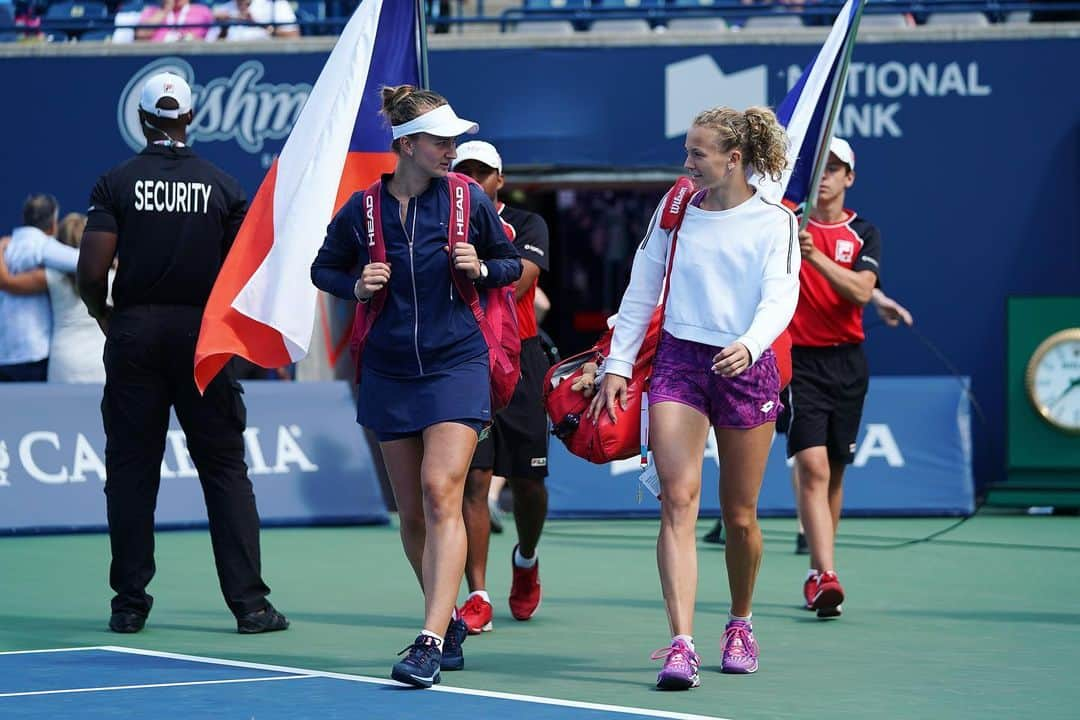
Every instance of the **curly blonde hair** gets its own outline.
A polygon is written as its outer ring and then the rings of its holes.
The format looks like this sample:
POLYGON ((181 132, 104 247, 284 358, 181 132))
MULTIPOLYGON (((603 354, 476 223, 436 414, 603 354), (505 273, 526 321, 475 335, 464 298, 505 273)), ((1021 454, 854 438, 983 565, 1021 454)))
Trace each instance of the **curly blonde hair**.
MULTIPOLYGON (((382 86, 381 91, 381 98, 382 102, 381 113, 390 125, 400 125, 416 118, 438 107, 449 104, 447 100, 436 92, 405 84, 397 86, 382 86)), ((393 141, 392 148, 395 152, 399 150, 400 138, 393 141)))
POLYGON ((714 130, 718 133, 720 150, 726 151, 737 148, 742 152, 744 165, 752 167, 758 174, 779 180, 788 163, 787 159, 788 137, 773 111, 766 107, 754 106, 742 111, 727 107, 718 107, 698 113, 692 125, 714 130))

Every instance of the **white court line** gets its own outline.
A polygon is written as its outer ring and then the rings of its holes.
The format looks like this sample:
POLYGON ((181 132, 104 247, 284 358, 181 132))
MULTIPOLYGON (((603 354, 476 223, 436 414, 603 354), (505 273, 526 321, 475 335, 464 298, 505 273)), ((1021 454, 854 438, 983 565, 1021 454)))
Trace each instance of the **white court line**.
MULTIPOLYGON (((527 702, 539 704, 585 709, 676 720, 730 720, 719 717, 621 706, 490 691, 447 687, 440 684, 425 692, 439 692, 527 702)), ((205 657, 117 646, 101 646, 94 649, 175 659, 253 669, 291 673, 313 677, 331 678, 355 682, 403 687, 400 683, 392 680, 371 677, 264 664, 205 657)))
POLYGON ((96 650, 103 649, 99 647, 74 647, 70 648, 44 649, 34 650, 0 651, 0 655, 36 654, 46 653, 69 652, 96 650))
POLYGON ((308 675, 292 675, 286 676, 213 680, 134 685, 108 686, 85 688, 74 688, 39 691, 31 691, 8 693, 0 693, 0 698, 32 696, 78 693, 104 692, 122 690, 194 686, 244 683, 304 679, 311 679, 316 676, 308 675))

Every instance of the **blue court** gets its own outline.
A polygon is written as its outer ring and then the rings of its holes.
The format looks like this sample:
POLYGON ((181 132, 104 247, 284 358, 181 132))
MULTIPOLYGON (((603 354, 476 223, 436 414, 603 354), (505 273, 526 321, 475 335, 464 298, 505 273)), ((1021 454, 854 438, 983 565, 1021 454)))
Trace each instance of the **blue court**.
POLYGON ((260 720, 295 720, 299 718, 342 718, 437 717, 441 720, 502 717, 526 720, 612 720, 643 717, 700 719, 706 716, 656 711, 453 688, 411 689, 389 680, 116 647, 96 647, 53 650, 0 653, 0 717, 6 720, 69 717, 84 719, 182 717, 186 719, 254 718, 260 720))

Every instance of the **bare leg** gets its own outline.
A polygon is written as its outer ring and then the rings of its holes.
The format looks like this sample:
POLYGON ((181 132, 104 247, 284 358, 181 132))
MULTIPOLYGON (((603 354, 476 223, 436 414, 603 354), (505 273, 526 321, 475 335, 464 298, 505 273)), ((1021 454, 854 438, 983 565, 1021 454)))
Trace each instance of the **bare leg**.
POLYGON ((477 432, 460 423, 444 422, 426 428, 423 434, 424 454, 421 469, 421 480, 426 536, 422 564, 423 586, 425 590, 425 616, 424 629, 442 635, 449 625, 463 574, 467 549, 467 539, 462 511, 465 479, 477 442, 477 432))
POLYGON ((545 482, 541 479, 523 478, 509 478, 513 496, 513 508, 515 524, 518 532, 519 552, 526 558, 534 557, 546 518, 548 505, 548 494, 545 482))
POLYGON ((830 465, 825 446, 815 446, 798 452, 795 456, 799 479, 799 500, 801 516, 806 528, 806 535, 810 550, 810 567, 821 572, 835 570, 834 559, 834 523, 829 501, 830 465))
POLYGON ((655 461, 661 485, 661 521, 657 544, 657 559, 662 589, 672 635, 692 635, 698 578, 695 528, 700 502, 702 459, 709 429, 709 421, 705 416, 688 406, 673 402, 661 402, 650 407, 650 431, 655 461))
POLYGON ((725 552, 729 585, 732 598, 731 613, 737 616, 747 616, 751 614, 753 592, 763 552, 762 534, 757 517, 757 505, 774 429, 772 422, 750 429, 733 429, 717 428, 715 432, 721 464, 720 492, 724 523, 727 529, 727 540, 725 552))
POLYGON ((469 592, 486 589, 486 569, 489 551, 491 524, 488 503, 488 493, 492 475, 492 470, 473 469, 468 472, 464 493, 463 512, 468 544, 465 574, 469 592))
POLYGON ((833 522, 833 536, 834 544, 841 516, 843 497, 843 479, 846 468, 846 464, 834 460, 830 460, 830 476, 828 494, 829 503, 831 515, 833 522))
POLYGON ((424 511, 420 480, 423 443, 419 437, 379 443, 399 514, 400 534, 406 556, 423 590, 422 561, 425 538, 424 511))

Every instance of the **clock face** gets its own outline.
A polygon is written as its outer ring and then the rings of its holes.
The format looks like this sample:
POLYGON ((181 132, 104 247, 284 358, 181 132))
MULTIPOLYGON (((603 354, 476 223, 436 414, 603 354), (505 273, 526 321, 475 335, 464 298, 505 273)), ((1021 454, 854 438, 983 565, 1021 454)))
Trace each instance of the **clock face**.
POLYGON ((1043 342, 1032 355, 1027 371, 1027 392, 1036 409, 1045 420, 1056 428, 1069 432, 1080 433, 1080 327, 1056 333, 1043 342))

